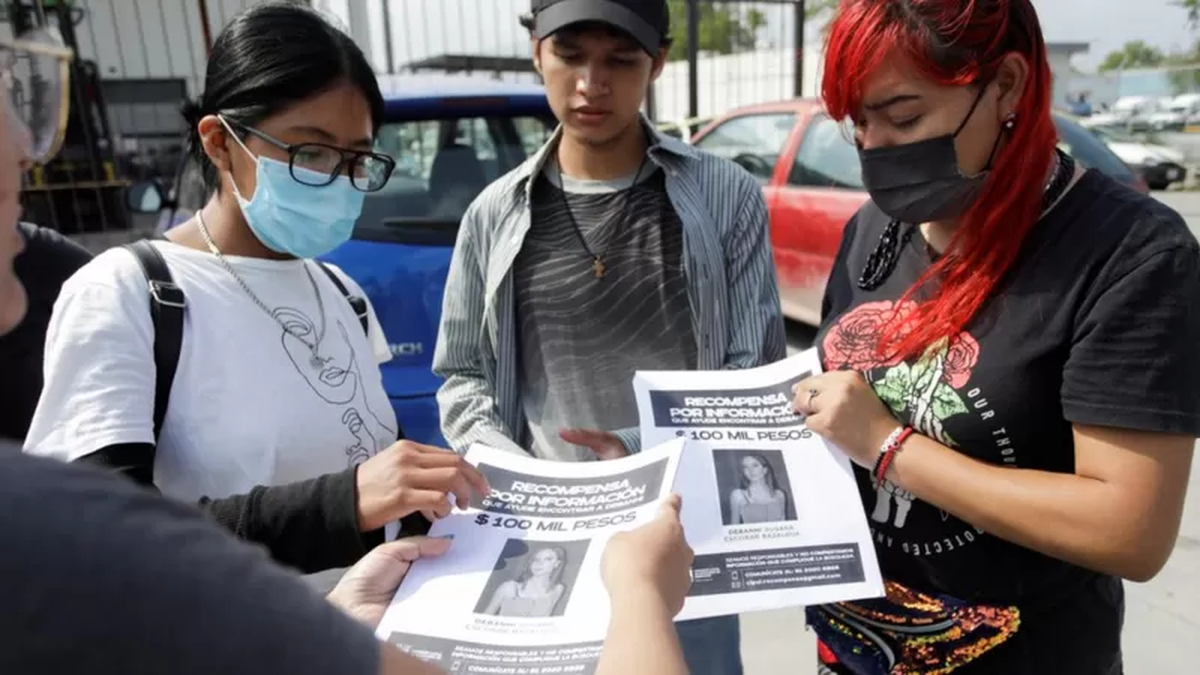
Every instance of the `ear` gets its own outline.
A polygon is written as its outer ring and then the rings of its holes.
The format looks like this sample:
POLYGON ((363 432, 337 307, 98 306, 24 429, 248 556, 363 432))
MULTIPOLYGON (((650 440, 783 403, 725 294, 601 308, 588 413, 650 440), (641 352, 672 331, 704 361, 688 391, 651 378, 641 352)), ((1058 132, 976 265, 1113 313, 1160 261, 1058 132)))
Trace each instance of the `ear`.
POLYGON ((200 120, 197 127, 204 152, 221 174, 231 171, 230 144, 237 142, 231 140, 225 127, 216 115, 207 115, 200 120))
POLYGON ((999 92, 997 109, 998 121, 1002 121, 1012 113, 1016 112, 1020 102, 1027 88, 1030 72, 1029 63, 1023 55, 1014 52, 1008 54, 1002 59, 997 71, 995 79, 999 92))
POLYGON ((653 60, 652 69, 650 81, 652 85, 661 75, 666 65, 669 52, 669 48, 660 48, 658 55, 653 60))
POLYGON ((540 46, 541 40, 536 37, 531 35, 530 39, 533 64, 536 72, 540 75, 542 75, 542 71, 540 51, 540 46))

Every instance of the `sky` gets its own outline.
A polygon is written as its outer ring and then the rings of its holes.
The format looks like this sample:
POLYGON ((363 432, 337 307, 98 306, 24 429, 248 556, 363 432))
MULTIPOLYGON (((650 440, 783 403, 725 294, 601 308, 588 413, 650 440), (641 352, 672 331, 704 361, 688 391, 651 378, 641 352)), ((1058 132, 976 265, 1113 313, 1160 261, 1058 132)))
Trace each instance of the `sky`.
POLYGON ((1120 49, 1125 42, 1139 39, 1168 51, 1174 48, 1183 49, 1192 44, 1200 35, 1187 27, 1185 10, 1173 5, 1169 0, 1034 0, 1046 40, 1050 42, 1091 42, 1090 54, 1076 58, 1077 65, 1094 68, 1109 52, 1120 49))
MULTIPOLYGON (((441 53, 465 53, 515 56, 528 54, 528 44, 515 18, 523 11, 528 11, 530 0, 320 0, 320 4, 339 14, 351 2, 365 2, 373 18, 369 25, 382 62, 382 2, 388 2, 391 15, 394 61, 402 63, 441 53)), ((1166 50, 1188 47, 1200 33, 1193 33, 1186 24, 1186 12, 1167 0, 1033 0, 1042 22, 1044 34, 1048 42, 1085 42, 1091 44, 1090 53, 1076 58, 1077 67, 1093 70, 1109 51, 1118 49, 1127 41, 1140 39, 1166 50)), ((770 24, 764 32, 763 39, 779 46, 789 46, 792 41, 790 11, 759 4, 766 9, 770 24)), ((815 38, 816 26, 810 26, 808 33, 815 38)))

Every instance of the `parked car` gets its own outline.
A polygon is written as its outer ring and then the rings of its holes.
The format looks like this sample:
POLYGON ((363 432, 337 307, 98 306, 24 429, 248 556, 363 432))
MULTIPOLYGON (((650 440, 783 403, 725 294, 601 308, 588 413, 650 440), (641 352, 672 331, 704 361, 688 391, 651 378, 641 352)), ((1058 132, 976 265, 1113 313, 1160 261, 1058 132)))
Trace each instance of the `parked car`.
POLYGON ((1103 112, 1089 116, 1083 124, 1089 128, 1100 127, 1114 127, 1123 128, 1129 131, 1148 131, 1151 126, 1151 116, 1164 110, 1168 104, 1158 97, 1146 96, 1123 96, 1116 101, 1108 111, 1103 112))
MULTIPOLYGON (((771 237, 785 316, 810 325, 819 324, 821 300, 846 221, 867 201, 858 154, 851 140, 851 130, 825 115, 819 101, 804 99, 741 108, 722 115, 690 139, 696 147, 723 156, 741 165, 762 183, 770 215, 771 237)), ((1142 180, 1096 137, 1065 116, 1054 115, 1063 148, 1081 164, 1106 173, 1140 191, 1147 190, 1142 180)))
POLYGON ((1153 131, 1183 131, 1191 119, 1200 113, 1200 95, 1194 94, 1182 94, 1173 98, 1167 99, 1165 107, 1148 115, 1149 128, 1153 131))
MULTIPOLYGON (((444 447, 435 396, 441 382, 431 371, 446 276, 459 225, 465 210, 486 185, 516 167, 546 142, 557 124, 541 87, 501 82, 487 78, 436 76, 400 76, 380 78, 386 101, 386 117, 378 136, 377 149, 396 159, 396 168, 385 189, 367 195, 351 241, 323 258, 341 267, 362 286, 375 308, 394 358, 382 367, 384 385, 407 439, 444 447)), ((160 218, 160 231, 186 221, 206 198, 196 170, 191 166, 182 170, 171 193, 175 202, 160 218)))
POLYGON ((1167 189, 1173 183, 1183 181, 1187 175, 1184 154, 1177 149, 1128 134, 1118 129, 1106 128, 1095 128, 1090 131, 1103 141, 1122 161, 1141 174, 1150 189, 1155 190, 1167 189))

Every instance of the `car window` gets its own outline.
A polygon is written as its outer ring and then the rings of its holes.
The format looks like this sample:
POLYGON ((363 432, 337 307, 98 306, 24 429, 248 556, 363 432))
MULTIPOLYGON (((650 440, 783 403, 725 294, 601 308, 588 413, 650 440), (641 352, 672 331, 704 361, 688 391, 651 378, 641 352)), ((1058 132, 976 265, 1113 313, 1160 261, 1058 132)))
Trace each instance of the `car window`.
POLYGON ((1107 147, 1105 143, 1090 131, 1063 117, 1055 115, 1054 119, 1059 135, 1061 147, 1085 168, 1093 168, 1119 181, 1131 183, 1137 180, 1131 169, 1107 147))
POLYGON ((845 126, 824 115, 818 115, 808 126, 788 179, 790 185, 809 187, 828 187, 860 190, 864 188, 859 155, 852 141, 852 132, 845 126))
POLYGON ((526 155, 531 156, 537 152, 550 139, 556 127, 544 119, 529 117, 513 118, 513 123, 519 136, 526 155))
POLYGON ((750 114, 732 118, 722 123, 697 140, 695 144, 698 148, 738 163, 763 183, 768 181, 795 125, 796 117, 795 113, 764 113, 760 114, 750 114))
POLYGON ((540 148, 554 131, 554 118, 498 116, 481 116, 407 121, 382 125, 377 138, 376 150, 395 158, 396 167, 387 185, 381 191, 367 194, 355 236, 361 239, 394 238, 387 230, 411 225, 454 231, 468 206, 486 186, 517 166, 540 148))

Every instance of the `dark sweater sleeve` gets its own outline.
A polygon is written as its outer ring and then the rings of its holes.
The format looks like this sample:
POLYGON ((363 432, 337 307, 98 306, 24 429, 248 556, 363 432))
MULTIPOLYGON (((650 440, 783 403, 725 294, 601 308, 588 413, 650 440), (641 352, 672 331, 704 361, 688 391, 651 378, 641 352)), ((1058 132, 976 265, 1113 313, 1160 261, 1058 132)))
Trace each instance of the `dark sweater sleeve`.
POLYGON ((269 563, 262 551, 240 544, 185 504, 174 503, 97 471, 26 456, 0 457, 0 532, 4 533, 4 554, 0 554, 0 594, 4 603, 0 618, 0 673, 169 673, 173 675, 257 675, 283 673, 290 675, 374 675, 379 672, 379 645, 368 628, 351 620, 295 576, 269 563))
MULTIPOLYGON (((277 562, 305 573, 312 573, 352 565, 369 550, 384 541, 383 529, 360 534, 357 524, 356 467, 342 472, 279 486, 256 486, 249 493, 214 499, 203 497, 198 504, 210 517, 241 539, 263 545, 277 562)), ((107 447, 78 460, 104 466, 144 486, 153 487, 154 446, 150 444, 122 444, 107 447)), ((419 520, 411 517, 401 523, 404 535, 423 533, 429 528, 419 520)))

